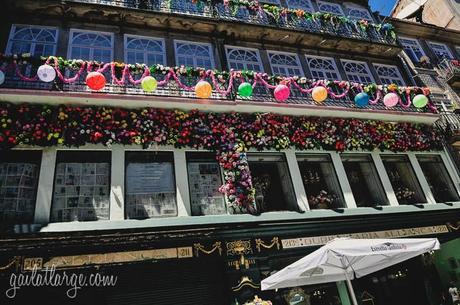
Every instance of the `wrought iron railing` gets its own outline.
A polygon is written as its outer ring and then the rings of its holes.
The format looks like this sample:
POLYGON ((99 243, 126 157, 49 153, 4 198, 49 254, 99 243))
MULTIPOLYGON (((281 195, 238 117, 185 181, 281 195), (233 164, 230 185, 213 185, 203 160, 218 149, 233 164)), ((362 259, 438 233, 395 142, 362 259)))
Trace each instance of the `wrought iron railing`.
POLYGON ((445 112, 441 113, 440 118, 436 123, 436 125, 439 129, 443 131, 447 138, 457 135, 460 135, 460 114, 455 113, 451 112, 445 112))
POLYGON ((319 20, 315 20, 297 19, 287 16, 275 19, 274 16, 261 11, 256 12, 245 7, 241 6, 234 11, 230 8, 223 5, 223 1, 209 0, 205 1, 183 0, 67 0, 67 2, 75 2, 106 5, 136 9, 179 14, 208 17, 218 21, 230 21, 269 26, 288 29, 316 34, 324 34, 341 37, 368 41, 376 43, 381 43, 397 45, 397 40, 389 35, 385 35, 378 31, 373 27, 368 27, 366 31, 354 23, 344 23, 334 24, 319 20))
POLYGON ((460 61, 451 59, 445 58, 438 64, 438 69, 441 76, 442 77, 447 81, 451 79, 456 75, 460 76, 460 61))

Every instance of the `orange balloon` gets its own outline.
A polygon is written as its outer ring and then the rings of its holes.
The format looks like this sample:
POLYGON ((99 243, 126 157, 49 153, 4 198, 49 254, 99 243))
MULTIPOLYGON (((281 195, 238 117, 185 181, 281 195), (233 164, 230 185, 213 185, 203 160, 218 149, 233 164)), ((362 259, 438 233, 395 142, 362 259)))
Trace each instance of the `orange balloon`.
POLYGON ((206 99, 210 97, 212 93, 212 86, 206 81, 200 81, 196 84, 195 88, 195 92, 197 97, 206 99))
POLYGON ((317 86, 319 87, 315 87, 312 92, 312 97, 315 102, 322 102, 327 99, 328 95, 327 89, 326 88, 322 86, 317 86))

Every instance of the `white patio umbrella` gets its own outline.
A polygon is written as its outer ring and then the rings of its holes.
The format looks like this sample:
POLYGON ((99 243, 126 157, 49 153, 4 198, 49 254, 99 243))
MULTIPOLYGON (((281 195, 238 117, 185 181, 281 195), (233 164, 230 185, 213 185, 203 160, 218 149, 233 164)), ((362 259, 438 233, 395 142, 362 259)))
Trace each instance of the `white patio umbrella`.
POLYGON ((430 251, 440 249, 439 241, 435 238, 389 239, 361 239, 339 238, 330 242, 317 250, 279 271, 265 279, 261 283, 261 289, 266 290, 300 286, 330 282, 346 281, 353 304, 358 305, 351 282, 352 279, 361 277, 417 256, 430 251))

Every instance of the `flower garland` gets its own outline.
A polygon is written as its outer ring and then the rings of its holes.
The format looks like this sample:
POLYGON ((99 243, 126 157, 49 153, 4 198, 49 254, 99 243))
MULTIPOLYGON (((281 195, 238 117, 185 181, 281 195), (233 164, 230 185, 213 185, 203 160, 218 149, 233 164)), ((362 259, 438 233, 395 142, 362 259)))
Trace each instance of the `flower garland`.
POLYGON ((249 212, 256 214, 255 193, 245 152, 250 149, 263 150, 281 150, 293 147, 299 150, 321 149, 341 151, 350 150, 362 150, 421 151, 442 149, 441 137, 430 125, 336 118, 330 119, 311 117, 284 116, 275 114, 209 113, 196 110, 188 112, 173 110, 148 108, 131 110, 119 108, 105 107, 56 106, 42 105, 0 103, 0 149, 7 149, 20 145, 47 147, 56 145, 78 147, 90 143, 107 145, 117 144, 128 145, 137 144, 147 148, 152 145, 171 145, 175 147, 187 147, 195 149, 204 149, 216 152, 218 162, 224 170, 225 180, 221 190, 227 197, 230 206, 245 208, 249 212))
POLYGON ((396 39, 396 34, 394 28, 390 23, 378 24, 372 23, 367 20, 356 20, 331 13, 325 12, 316 12, 312 13, 301 9, 291 9, 271 4, 262 4, 256 0, 252 1, 244 0, 224 0, 223 2, 225 7, 231 11, 233 15, 236 15, 239 8, 243 7, 261 17, 265 15, 271 16, 277 23, 281 18, 285 21, 290 20, 298 21, 303 20, 307 21, 320 22, 324 25, 326 24, 330 24, 337 28, 341 25, 350 25, 355 26, 355 28, 364 32, 368 32, 373 29, 382 34, 386 38, 395 41, 396 39))
POLYGON ((415 107, 433 112, 437 112, 436 108, 429 98, 430 92, 428 88, 412 87, 401 87, 395 84, 385 85, 371 84, 367 85, 346 81, 312 80, 302 77, 295 76, 291 77, 273 76, 252 71, 227 71, 207 70, 202 68, 178 67, 166 67, 158 64, 149 67, 143 64, 137 64, 133 65, 115 62, 106 63, 78 60, 65 60, 61 58, 52 56, 47 58, 33 59, 27 53, 19 56, 10 56, 0 55, 0 59, 3 63, 0 67, 0 74, 11 70, 24 81, 35 81, 39 80, 47 82, 54 81, 56 77, 64 83, 73 83, 79 81, 83 73, 87 73, 86 82, 89 88, 96 91, 103 88, 107 82, 103 73, 110 71, 112 84, 119 86, 130 84, 136 86, 141 85, 144 91, 151 92, 159 86, 164 86, 173 80, 184 91, 195 91, 197 98, 210 98, 213 90, 224 97, 233 93, 236 97, 234 86, 236 82, 240 83, 237 92, 241 98, 250 98, 255 87, 262 86, 269 90, 273 90, 273 95, 278 102, 285 102, 290 96, 293 89, 303 94, 310 95, 318 105, 329 99, 341 99, 348 97, 350 101, 354 101, 355 107, 362 107, 382 102, 388 109, 397 105, 403 108, 415 107), (38 62, 43 64, 37 69, 37 75, 30 77, 24 76, 21 72, 20 66, 38 62), (198 78, 197 84, 191 86, 182 82, 182 76, 198 78), (63 70, 74 71, 74 76, 67 78, 63 70), (162 80, 154 79, 153 74, 162 80), (211 81, 212 85, 206 81, 211 81))

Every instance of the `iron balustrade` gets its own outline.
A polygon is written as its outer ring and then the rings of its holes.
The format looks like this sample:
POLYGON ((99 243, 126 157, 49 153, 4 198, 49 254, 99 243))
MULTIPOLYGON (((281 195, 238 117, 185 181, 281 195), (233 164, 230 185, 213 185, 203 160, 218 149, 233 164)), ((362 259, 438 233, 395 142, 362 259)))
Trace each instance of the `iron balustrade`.
POLYGON ((298 19, 290 17, 282 17, 275 19, 273 15, 260 11, 249 10, 245 7, 241 6, 233 13, 232 9, 223 5, 222 1, 215 0, 211 1, 175 0, 67 0, 67 2, 74 2, 105 5, 150 11, 179 14, 184 15, 208 17, 218 21, 227 21, 240 22, 274 27, 282 29, 288 29, 316 34, 323 34, 378 43, 394 45, 398 45, 396 39, 382 34, 373 27, 363 30, 355 23, 340 23, 335 25, 329 22, 325 22, 320 20, 314 20, 298 19))
POLYGON ((451 137, 456 135, 460 135, 460 114, 449 112, 444 112, 440 114, 440 119, 436 122, 436 126, 441 130, 442 130, 447 137, 451 137))
POLYGON ((460 76, 460 61, 444 58, 443 60, 439 62, 438 67, 441 77, 448 81, 454 77, 455 76, 460 76))

